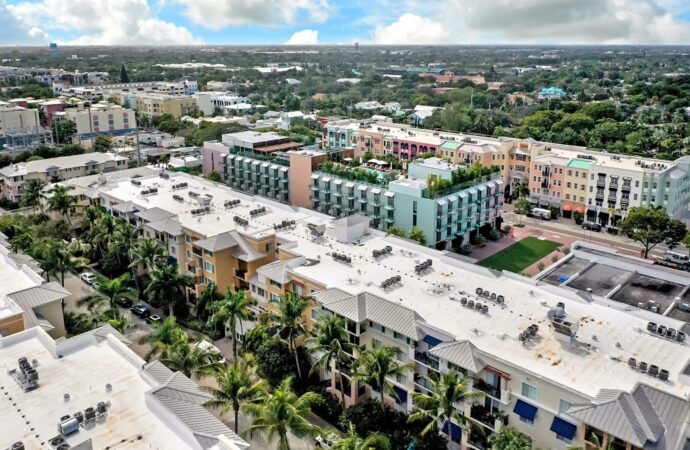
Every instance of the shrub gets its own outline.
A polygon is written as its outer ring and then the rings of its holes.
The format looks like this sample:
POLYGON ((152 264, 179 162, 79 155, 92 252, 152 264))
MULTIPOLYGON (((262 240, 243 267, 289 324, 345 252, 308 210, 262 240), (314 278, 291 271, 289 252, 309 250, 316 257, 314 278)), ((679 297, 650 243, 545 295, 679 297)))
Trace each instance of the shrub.
POLYGON ((568 255, 571 251, 572 250, 568 247, 564 247, 560 250, 562 251, 564 255, 568 255))
POLYGON ((583 223, 584 219, 583 214, 578 211, 574 211, 572 215, 573 219, 577 225, 581 225, 583 223))
POLYGON ((512 227, 509 225, 507 225, 502 228, 502 232, 506 235, 510 234, 511 230, 512 227))
POLYGON ((332 424, 338 424, 339 419, 343 411, 342 405, 341 405, 339 400, 335 395, 324 390, 321 394, 319 399, 314 403, 312 405, 312 411, 321 418, 332 424))
POLYGON ((515 224, 514 227, 520 228, 524 228, 525 226, 525 225, 521 223, 519 224, 515 224))
POLYGON ((538 270, 540 271, 544 270, 545 266, 546 265, 542 262, 539 262, 537 265, 538 270))
POLYGON ((472 252, 472 248, 470 244, 464 244, 460 247, 459 252, 462 255, 470 255, 472 252))
POLYGON ((559 256, 558 255, 554 255, 551 257, 551 261, 554 263, 558 261, 559 260, 559 256))
POLYGON ((500 239, 500 234, 498 230, 494 229, 488 233, 488 234, 487 238, 492 241, 496 241, 500 239))

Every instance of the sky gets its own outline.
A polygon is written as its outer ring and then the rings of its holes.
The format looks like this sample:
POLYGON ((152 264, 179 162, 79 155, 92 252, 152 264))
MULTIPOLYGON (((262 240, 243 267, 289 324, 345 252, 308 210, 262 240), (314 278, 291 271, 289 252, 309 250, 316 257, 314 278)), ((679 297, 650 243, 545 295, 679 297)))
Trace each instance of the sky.
POLYGON ((166 45, 213 44, 238 45, 276 44, 301 45, 334 44, 350 45, 355 42, 366 45, 559 44, 690 44, 690 0, 281 0, 0 0, 0 45, 44 45, 52 41, 62 45, 166 45))

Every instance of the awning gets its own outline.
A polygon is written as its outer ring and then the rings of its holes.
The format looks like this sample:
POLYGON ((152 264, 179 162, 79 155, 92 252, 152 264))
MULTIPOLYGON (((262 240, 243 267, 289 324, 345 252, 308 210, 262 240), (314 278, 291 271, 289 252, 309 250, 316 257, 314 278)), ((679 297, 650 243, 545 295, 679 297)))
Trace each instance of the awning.
POLYGON ((429 345, 430 347, 434 347, 442 342, 442 341, 430 335, 426 335, 423 339, 423 341, 429 345))
POLYGON ((554 417, 553 421, 551 425, 550 430, 561 436, 571 440, 576 434, 577 430, 577 426, 558 417, 554 417))
POLYGON ((574 211, 580 213, 580 214, 584 214, 585 212, 585 208, 583 206, 579 206, 574 209, 574 211))
POLYGON ((513 412, 526 419, 532 421, 535 419, 538 409, 538 408, 532 405, 521 400, 517 400, 516 404, 514 408, 513 412))
POLYGON ((562 210, 566 212, 573 211, 573 205, 570 203, 566 203, 565 205, 564 203, 562 210))
POLYGON ((408 392, 405 390, 396 386, 393 386, 394 390, 396 393, 400 404, 406 404, 407 402, 408 392))
MULTIPOLYGON (((456 425, 457 424, 450 422, 451 428, 451 437, 454 442, 460 442, 461 438, 461 430, 460 426, 456 425)), ((446 422, 443 427, 442 431, 444 434, 448 434, 448 422, 446 422)))

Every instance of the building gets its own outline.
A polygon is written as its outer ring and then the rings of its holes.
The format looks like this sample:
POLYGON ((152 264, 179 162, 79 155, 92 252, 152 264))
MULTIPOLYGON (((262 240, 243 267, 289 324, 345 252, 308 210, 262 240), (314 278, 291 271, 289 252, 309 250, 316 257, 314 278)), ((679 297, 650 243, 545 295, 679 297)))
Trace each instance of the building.
POLYGON ((0 148, 6 148, 12 150, 19 150, 27 148, 32 148, 42 145, 48 145, 52 144, 52 135, 49 129, 44 128, 40 122, 39 113, 38 109, 28 108, 3 102, 0 102, 0 148))
POLYGON ((71 295, 69 291, 65 290, 57 281, 46 282, 43 276, 43 270, 28 256, 11 253, 11 247, 6 236, 0 233, 0 336, 7 336, 15 334, 33 327, 39 327, 55 339, 65 336, 65 329, 62 304, 63 300, 71 295))
POLYGON ((197 101, 195 97, 188 95, 174 95, 150 93, 123 96, 127 99, 130 99, 128 103, 133 106, 137 111, 150 117, 154 117, 168 114, 176 118, 189 115, 198 109, 197 101))
POLYGON ((229 82, 225 81, 208 81, 206 84, 206 89, 209 91, 224 91, 224 92, 229 90, 231 85, 229 82))
POLYGON ((658 206, 664 208, 669 215, 679 217, 687 210, 690 203, 690 159, 683 157, 675 161, 668 161, 609 153, 581 147, 542 142, 532 139, 498 138, 417 128, 388 122, 341 120, 326 124, 322 145, 327 149, 353 149, 355 158, 371 152, 374 156, 392 155, 403 161, 408 161, 424 153, 431 153, 457 164, 469 165, 478 163, 485 167, 497 166, 505 183, 506 195, 510 195, 514 186, 521 184, 529 185, 532 203, 541 206, 552 206, 567 213, 584 208, 588 219, 605 224, 613 224, 623 217, 628 209, 637 206, 658 206))
POLYGON ((159 362, 147 363, 128 348, 131 343, 109 325, 68 339, 54 340, 40 328, 35 327, 0 340, 0 357, 8 367, 0 376, 7 403, 2 407, 3 419, 0 426, 3 447, 19 449, 68 448, 120 448, 125 449, 158 448, 188 450, 245 450, 250 446, 205 408, 212 396, 179 372, 173 372, 159 362))
POLYGON ((61 181, 92 174, 121 170, 127 167, 127 158, 108 153, 95 152, 91 153, 17 163, 0 169, 0 181, 2 181, 2 196, 10 201, 18 202, 23 194, 23 187, 25 182, 31 179, 40 179, 47 183, 61 181))
MULTIPOLYGON (((256 312, 276 310, 273 302, 289 291, 313 299, 303 318, 309 328, 320 315, 333 314, 344 318, 351 341, 359 348, 398 347, 397 361, 407 365, 405 372, 390 381, 397 395, 383 397, 393 408, 408 412, 414 409, 413 393, 429 390, 424 377, 454 369, 468 375, 470 390, 481 392, 484 397, 457 406, 471 424, 467 432, 452 422, 447 429, 455 443, 451 448, 488 448, 488 438, 507 424, 529 435, 535 448, 585 447, 592 433, 616 448, 681 450, 688 445, 690 404, 690 349, 687 342, 687 315, 663 315, 644 306, 618 303, 594 290, 536 281, 510 272, 497 272, 462 261, 447 252, 427 248, 367 227, 370 219, 357 215, 334 219, 319 213, 256 197, 178 172, 116 180, 95 186, 101 204, 107 211, 131 219, 129 223, 158 230, 152 237, 174 239, 180 270, 193 276, 197 293, 213 280, 221 290, 243 288, 257 301, 256 312)), ((353 381, 343 370, 345 402, 351 404, 378 394, 375 387, 353 381)), ((324 373, 334 394, 339 394, 338 371, 334 367, 324 373)))
POLYGON ((100 102, 87 106, 82 106, 74 108, 67 108, 60 112, 55 112, 54 117, 58 120, 69 120, 75 123, 76 127, 76 137, 79 139, 88 139, 102 134, 111 135, 120 135, 130 133, 137 129, 136 116, 133 110, 104 102, 100 102))
POLYGON ((564 98, 567 94, 563 89, 551 86, 553 87, 543 88, 539 91, 538 96, 539 100, 558 100, 564 98))

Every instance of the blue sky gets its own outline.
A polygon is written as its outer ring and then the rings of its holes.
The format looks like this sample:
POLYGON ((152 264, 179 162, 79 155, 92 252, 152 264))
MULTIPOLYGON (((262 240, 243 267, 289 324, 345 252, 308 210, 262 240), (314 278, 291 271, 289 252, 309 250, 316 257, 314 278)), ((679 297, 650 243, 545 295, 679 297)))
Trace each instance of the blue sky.
POLYGON ((685 44, 690 42, 690 0, 339 0, 0 0, 0 45, 44 44, 48 42, 63 44, 155 45, 176 44, 350 44, 357 41, 363 44, 400 45, 407 44, 518 44, 522 43, 577 44, 685 44))

